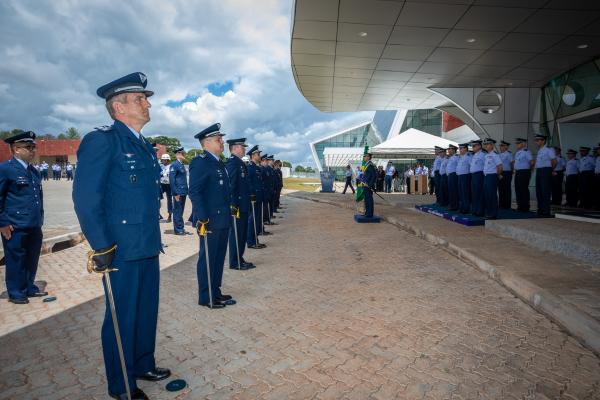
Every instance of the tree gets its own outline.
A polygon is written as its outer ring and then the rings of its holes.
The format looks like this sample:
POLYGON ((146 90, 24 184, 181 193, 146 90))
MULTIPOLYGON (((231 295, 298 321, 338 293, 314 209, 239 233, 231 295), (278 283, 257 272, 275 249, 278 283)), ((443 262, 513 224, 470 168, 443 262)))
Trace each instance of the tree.
POLYGON ((294 171, 297 172, 305 172, 305 168, 301 165, 299 165, 295 167, 294 171))
MULTIPOLYGON (((67 129, 64 134, 60 134, 66 137, 63 138, 72 140, 76 139, 80 139, 81 137, 80 133, 78 131, 75 127, 71 127, 67 129)), ((59 138, 61 138, 60 136, 59 134, 59 138)))
POLYGON ((313 173, 315 172, 313 168, 309 166, 310 167, 306 167, 305 172, 309 173, 313 173))
POLYGON ((190 164, 193 158, 195 157, 202 152, 202 150, 198 148, 192 148, 185 151, 185 162, 186 164, 190 164))
POLYGON ((10 131, 0 131, 0 139, 2 140, 24 132, 22 129, 13 129, 10 131))
POLYGON ((179 139, 171 137, 165 136, 156 136, 154 137, 149 137, 148 139, 151 143, 155 143, 165 145, 167 149, 167 152, 172 156, 174 155, 175 149, 181 147, 181 143, 180 143, 179 139))
POLYGON ((282 165, 283 167, 287 167, 292 168, 292 164, 290 162, 286 161, 282 161, 282 165))

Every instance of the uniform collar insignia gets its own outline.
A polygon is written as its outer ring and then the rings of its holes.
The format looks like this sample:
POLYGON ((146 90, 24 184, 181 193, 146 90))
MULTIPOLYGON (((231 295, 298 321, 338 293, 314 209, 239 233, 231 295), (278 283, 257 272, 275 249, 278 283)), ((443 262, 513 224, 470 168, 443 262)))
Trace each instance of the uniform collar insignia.
POLYGON ((131 153, 124 153, 124 155, 128 158, 130 158, 135 154, 131 153))

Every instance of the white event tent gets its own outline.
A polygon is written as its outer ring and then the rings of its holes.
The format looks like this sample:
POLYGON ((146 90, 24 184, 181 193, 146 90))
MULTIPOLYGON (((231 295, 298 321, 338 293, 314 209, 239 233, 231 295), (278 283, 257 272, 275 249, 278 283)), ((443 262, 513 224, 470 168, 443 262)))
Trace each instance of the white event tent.
POLYGON ((457 146, 456 142, 449 140, 412 128, 411 128, 398 135, 382 143, 371 148, 370 150, 374 158, 392 160, 426 159, 435 157, 434 150, 435 145, 446 149, 451 144, 457 146))

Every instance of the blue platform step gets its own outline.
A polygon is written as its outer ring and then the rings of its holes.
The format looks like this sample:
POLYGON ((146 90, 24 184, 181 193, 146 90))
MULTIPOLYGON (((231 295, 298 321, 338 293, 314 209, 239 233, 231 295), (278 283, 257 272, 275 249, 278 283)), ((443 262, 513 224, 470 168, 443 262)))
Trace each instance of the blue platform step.
POLYGON ((356 214, 355 213, 354 218, 357 223, 377 223, 381 222, 381 217, 377 216, 369 217, 367 217, 361 214, 356 214))
MULTIPOLYGON (((434 204, 430 204, 426 205, 415 205, 415 208, 423 212, 433 215, 467 226, 481 226, 485 225, 485 218, 476 216, 469 214, 462 214, 457 211, 451 211, 444 207, 434 204)), ((531 212, 520 212, 510 209, 499 209, 497 219, 522 219, 539 218, 538 214, 531 212)))

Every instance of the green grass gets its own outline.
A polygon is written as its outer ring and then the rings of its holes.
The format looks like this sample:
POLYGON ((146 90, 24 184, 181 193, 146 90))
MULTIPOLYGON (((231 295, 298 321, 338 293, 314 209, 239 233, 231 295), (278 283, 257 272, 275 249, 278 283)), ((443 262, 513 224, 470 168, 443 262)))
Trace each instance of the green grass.
POLYGON ((285 189, 313 192, 320 184, 320 180, 312 178, 285 178, 283 183, 285 189))

